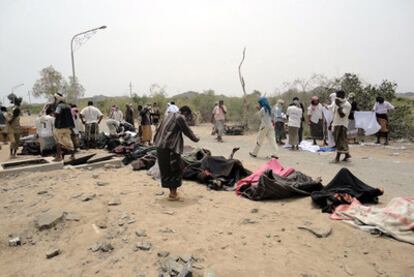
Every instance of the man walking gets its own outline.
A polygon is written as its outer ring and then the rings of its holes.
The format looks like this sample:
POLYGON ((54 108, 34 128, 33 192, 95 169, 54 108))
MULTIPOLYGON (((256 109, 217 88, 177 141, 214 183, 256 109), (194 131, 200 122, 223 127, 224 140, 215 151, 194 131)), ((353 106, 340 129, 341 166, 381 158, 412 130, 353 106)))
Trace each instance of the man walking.
POLYGON ((103 115, 101 111, 97 108, 93 106, 93 102, 92 101, 88 101, 88 106, 82 109, 80 115, 82 122, 85 126, 85 137, 86 143, 88 148, 95 148, 96 146, 96 142, 99 132, 99 125, 103 117, 103 115))
POLYGON ((213 107, 212 116, 212 120, 214 124, 217 134, 217 141, 219 142, 223 142, 222 137, 224 132, 224 128, 225 116, 227 113, 227 109, 225 105, 223 100, 220 100, 218 106, 213 107))
POLYGON ((337 164, 340 160, 341 153, 345 155, 343 161, 347 161, 352 157, 349 153, 348 141, 347 136, 347 131, 349 123, 349 116, 351 109, 351 104, 346 100, 345 95, 345 91, 341 90, 336 92, 335 104, 333 107, 333 120, 332 122, 333 134, 336 146, 336 156, 335 161, 337 164))

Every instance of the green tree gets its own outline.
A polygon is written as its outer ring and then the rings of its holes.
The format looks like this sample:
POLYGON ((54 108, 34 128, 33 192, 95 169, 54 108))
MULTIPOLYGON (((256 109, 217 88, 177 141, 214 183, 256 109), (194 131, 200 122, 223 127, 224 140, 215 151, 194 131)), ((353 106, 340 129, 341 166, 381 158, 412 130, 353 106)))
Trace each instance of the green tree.
POLYGON ((55 70, 52 65, 41 70, 40 73, 41 78, 36 81, 34 85, 32 90, 33 96, 38 97, 45 96, 43 97, 48 97, 52 96, 56 93, 63 93, 64 91, 65 81, 61 73, 55 70))
POLYGON ((64 79, 63 90, 63 94, 65 94, 66 95, 69 102, 74 102, 75 100, 80 98, 84 96, 85 90, 83 86, 78 82, 76 77, 75 76, 76 80, 75 82, 72 76, 70 77, 69 78, 69 82, 66 82, 64 79))

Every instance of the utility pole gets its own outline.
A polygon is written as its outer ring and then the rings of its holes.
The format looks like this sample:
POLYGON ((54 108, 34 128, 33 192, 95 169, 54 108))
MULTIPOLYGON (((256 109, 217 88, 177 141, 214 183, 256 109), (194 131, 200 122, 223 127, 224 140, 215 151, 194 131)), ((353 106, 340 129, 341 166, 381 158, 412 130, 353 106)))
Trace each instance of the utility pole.
POLYGON ((132 98, 132 83, 130 80, 129 86, 130 94, 130 98, 132 98))
POLYGON ((31 107, 31 98, 30 93, 31 95, 30 90, 27 91, 28 95, 29 103, 28 110, 28 114, 31 115, 30 109, 31 107))

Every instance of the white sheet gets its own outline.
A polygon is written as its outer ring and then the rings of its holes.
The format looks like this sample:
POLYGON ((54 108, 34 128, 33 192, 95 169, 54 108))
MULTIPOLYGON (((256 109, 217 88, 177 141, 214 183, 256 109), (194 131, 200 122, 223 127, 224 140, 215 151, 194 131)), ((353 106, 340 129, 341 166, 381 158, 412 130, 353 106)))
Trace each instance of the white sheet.
POLYGON ((355 120, 355 124, 356 128, 360 128, 364 130, 366 136, 369 136, 377 133, 381 128, 377 121, 376 116, 374 112, 364 111, 356 111, 354 114, 355 120))

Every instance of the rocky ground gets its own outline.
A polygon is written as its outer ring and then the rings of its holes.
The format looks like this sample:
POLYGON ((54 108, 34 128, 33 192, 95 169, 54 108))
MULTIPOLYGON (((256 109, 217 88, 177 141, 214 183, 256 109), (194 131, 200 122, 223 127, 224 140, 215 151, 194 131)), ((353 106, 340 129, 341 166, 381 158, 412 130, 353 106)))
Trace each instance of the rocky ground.
MULTIPOLYGON (((166 200, 167 191, 163 189, 143 171, 135 172, 129 167, 115 168, 109 166, 93 170, 72 168, 49 172, 22 173, 16 176, 0 179, 0 276, 157 276, 161 272, 184 273, 191 270, 194 276, 414 276, 414 246, 385 237, 377 237, 354 228, 344 223, 330 220, 327 214, 312 206, 310 198, 257 202, 238 197, 232 192, 206 190, 205 186, 185 181, 180 189, 184 202, 170 202, 166 200), (320 238, 308 231, 297 227, 320 229, 328 235, 320 238), (20 237, 20 246, 18 241, 8 241, 20 237)), ((318 154, 280 149, 280 161, 286 166, 291 166, 315 178, 321 176, 325 185, 342 166, 346 166, 357 176, 370 185, 385 188, 385 193, 379 205, 384 206, 392 197, 414 195, 412 178, 414 148, 410 143, 394 142, 389 147, 379 146, 355 146, 351 148, 353 159, 351 163, 331 164, 332 153, 318 154)), ((248 154, 255 142, 255 134, 237 137, 225 137, 225 142, 219 145, 209 134, 210 126, 200 126, 193 129, 202 138, 198 144, 186 142, 191 145, 209 149, 216 155, 228 155, 234 146, 240 146, 241 150, 236 155, 248 169, 256 170, 266 159, 251 159, 248 154)), ((3 147, 0 153, 1 160, 7 160, 7 147, 3 147)), ((267 148, 263 148, 263 157, 267 148)))

